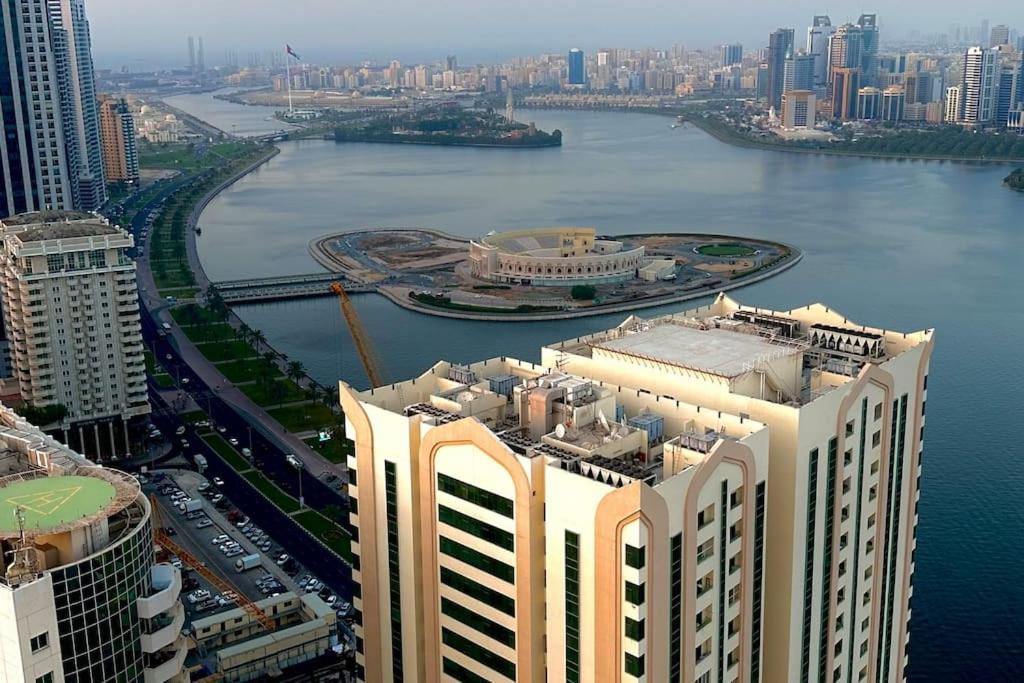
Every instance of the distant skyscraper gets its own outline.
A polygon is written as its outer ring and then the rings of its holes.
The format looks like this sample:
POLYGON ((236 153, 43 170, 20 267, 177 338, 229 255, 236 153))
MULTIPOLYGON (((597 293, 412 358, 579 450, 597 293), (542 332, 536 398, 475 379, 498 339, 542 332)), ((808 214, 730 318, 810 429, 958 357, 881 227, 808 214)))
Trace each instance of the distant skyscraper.
POLYGON ((814 73, 815 59, 813 55, 801 52, 790 56, 785 62, 784 71, 784 92, 795 90, 814 90, 814 73))
POLYGON ((792 53, 794 42, 794 29, 789 29, 780 28, 770 34, 768 50, 768 91, 769 105, 779 110, 781 106, 782 95, 784 91, 785 65, 787 56, 792 53))
POLYGON ((1021 90, 1024 85, 1021 81, 1022 62, 1019 56, 1012 59, 1008 56, 1002 60, 999 72, 999 89, 994 124, 1004 128, 1007 124, 1010 110, 1015 109, 1022 95, 1021 90))
POLYGON ((858 90, 857 101, 857 111, 856 118, 862 120, 874 120, 880 118, 881 102, 881 91, 874 87, 863 87, 858 90))
POLYGON ((996 48, 970 47, 965 54, 962 79, 960 87, 959 122, 972 127, 986 126, 995 122, 999 98, 999 89, 1001 74, 1000 51, 996 48))
POLYGON ((457 68, 457 59, 456 55, 447 55, 446 60, 446 70, 451 71, 455 71, 457 68))
POLYGON ((812 26, 808 29, 807 48, 807 53, 814 57, 814 87, 820 94, 824 94, 828 81, 828 57, 829 41, 834 31, 830 19, 827 15, 816 15, 813 20, 812 26))
POLYGON ((68 209, 73 206, 74 196, 68 170, 65 142, 65 123, 61 108, 61 87, 46 0, 3 0, 0 16, 4 68, 0 69, 0 115, 3 121, 2 178, 0 185, 0 217, 44 209, 68 209))
POLYGON ((991 29, 990 38, 989 42, 991 47, 1006 45, 1010 45, 1010 31, 1008 26, 1000 24, 991 29))
POLYGON ((944 121, 947 123, 954 123, 960 121, 960 86, 951 86, 946 89, 944 121))
POLYGON ((829 45, 829 56, 828 63, 830 81, 837 68, 853 68, 860 69, 862 52, 862 32, 861 27, 851 24, 840 25, 830 38, 829 45))
POLYGON ((722 57, 721 58, 723 67, 741 63, 743 56, 743 49, 742 44, 735 43, 733 44, 726 44, 721 46, 722 57))
POLYGON ((888 86, 882 93, 882 99, 881 116, 882 120, 890 122, 898 122, 902 120, 904 116, 905 102, 905 95, 903 87, 899 86, 888 86))
POLYGON ((808 90, 791 90, 783 93, 782 118, 782 127, 786 129, 813 128, 815 123, 815 107, 816 99, 814 93, 808 90))
POLYGON ((857 113, 857 99, 860 88, 860 68, 842 67, 837 67, 832 70, 831 89, 832 113, 833 117, 844 121, 854 119, 857 113))
POLYGON ((205 74, 206 69, 205 62, 205 55, 203 37, 199 35, 198 40, 198 44, 196 60, 196 65, 197 75, 201 77, 205 74))
POLYGON ((195 41, 193 36, 188 36, 189 67, 189 72, 193 75, 195 75, 196 69, 196 60, 195 41))
POLYGON ((861 53, 860 58, 861 78, 865 84, 877 86, 878 70, 879 32, 876 14, 861 14, 857 23, 861 30, 861 53))
POLYGON ((57 58, 58 73, 68 169, 74 195, 74 208, 85 211, 96 211, 106 200, 106 187, 103 163, 99 119, 89 25, 85 12, 84 0, 47 0, 51 26, 51 33, 57 58))
POLYGON ((583 51, 578 48, 571 48, 568 54, 568 85, 582 86, 586 84, 586 79, 584 55, 583 51))
POLYGON ((139 160, 136 141, 136 130, 134 120, 126 101, 122 98, 115 98, 104 94, 100 99, 100 121, 104 166, 108 181, 135 183, 139 181, 139 160))

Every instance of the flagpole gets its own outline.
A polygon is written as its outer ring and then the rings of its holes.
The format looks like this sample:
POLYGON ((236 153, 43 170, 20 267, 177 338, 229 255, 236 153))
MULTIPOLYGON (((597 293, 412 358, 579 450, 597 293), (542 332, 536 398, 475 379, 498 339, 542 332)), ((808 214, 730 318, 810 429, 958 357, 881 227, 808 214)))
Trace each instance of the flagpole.
POLYGON ((289 110, 289 116, 293 116, 293 110, 292 91, 291 80, 290 55, 286 46, 285 58, 286 62, 286 74, 289 110))

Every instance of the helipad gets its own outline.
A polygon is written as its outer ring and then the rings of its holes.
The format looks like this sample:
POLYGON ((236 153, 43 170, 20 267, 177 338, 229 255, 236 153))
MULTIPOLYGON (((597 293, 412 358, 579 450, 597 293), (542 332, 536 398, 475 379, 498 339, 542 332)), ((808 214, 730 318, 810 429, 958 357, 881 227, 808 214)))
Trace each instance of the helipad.
POLYGON ((102 478, 73 475, 67 476, 45 476, 13 482, 0 488, 0 536, 19 532, 17 509, 21 510, 24 520, 24 528, 29 534, 76 526, 78 522, 84 523, 90 518, 95 516, 111 504, 116 498, 116 487, 102 478))

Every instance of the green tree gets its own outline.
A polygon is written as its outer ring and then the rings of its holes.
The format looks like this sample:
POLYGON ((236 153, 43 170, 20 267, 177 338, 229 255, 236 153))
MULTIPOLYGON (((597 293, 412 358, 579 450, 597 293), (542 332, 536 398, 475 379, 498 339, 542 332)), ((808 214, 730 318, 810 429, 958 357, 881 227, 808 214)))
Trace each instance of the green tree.
POLYGON ((596 288, 592 285, 583 285, 579 284, 577 285, 573 285, 571 289, 571 298, 575 300, 592 300, 596 294, 596 288))

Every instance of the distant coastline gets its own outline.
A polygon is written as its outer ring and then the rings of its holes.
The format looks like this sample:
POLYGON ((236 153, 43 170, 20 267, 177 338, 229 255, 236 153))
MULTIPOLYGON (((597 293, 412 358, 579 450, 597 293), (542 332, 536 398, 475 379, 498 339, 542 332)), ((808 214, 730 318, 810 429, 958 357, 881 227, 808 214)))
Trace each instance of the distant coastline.
POLYGON ((333 138, 336 142, 355 142, 389 144, 404 144, 519 149, 557 147, 562 145, 561 132, 557 130, 550 134, 538 132, 536 135, 511 138, 484 135, 480 136, 463 136, 448 134, 417 135, 393 133, 374 133, 336 129, 333 138))

